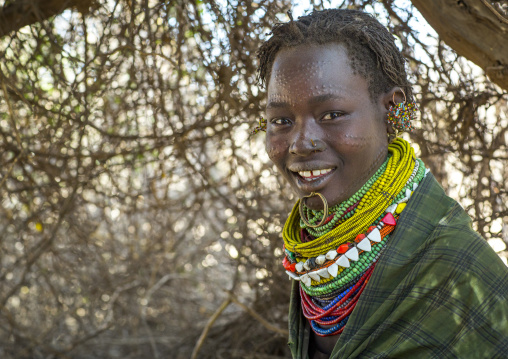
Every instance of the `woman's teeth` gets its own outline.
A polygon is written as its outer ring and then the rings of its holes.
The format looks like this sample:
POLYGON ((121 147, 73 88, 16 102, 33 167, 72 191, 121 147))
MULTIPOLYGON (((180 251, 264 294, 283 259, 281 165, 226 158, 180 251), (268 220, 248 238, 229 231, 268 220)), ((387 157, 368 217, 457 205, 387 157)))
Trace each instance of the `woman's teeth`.
POLYGON ((299 171, 298 174, 302 177, 306 179, 309 179, 324 175, 330 172, 333 169, 320 169, 322 170, 303 171, 299 171))

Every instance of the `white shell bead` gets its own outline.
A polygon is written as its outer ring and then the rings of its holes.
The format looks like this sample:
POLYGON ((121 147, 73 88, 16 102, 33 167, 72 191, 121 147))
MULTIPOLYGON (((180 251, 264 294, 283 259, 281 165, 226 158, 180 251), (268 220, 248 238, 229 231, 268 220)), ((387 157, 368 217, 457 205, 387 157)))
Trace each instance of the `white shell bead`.
POLYGON ((326 255, 326 259, 331 260, 335 259, 335 258, 337 255, 337 251, 335 250, 330 250, 326 255))
POLYGON ((338 273, 338 265, 335 263, 334 263, 327 268, 327 269, 330 275, 334 277, 336 277, 338 273))
POLYGON ((358 261, 359 257, 359 255, 358 251, 356 247, 354 247, 350 249, 345 253, 345 256, 354 261, 358 261))
POLYGON ((370 240, 368 238, 364 238, 361 242, 357 244, 357 248, 366 251, 371 251, 371 247, 370 240))
POLYGON ((330 276, 330 275, 327 268, 323 268, 317 271, 318 275, 324 278, 329 278, 330 276))
POLYGON ((318 271, 308 272, 309 277, 315 281, 319 282, 321 279, 318 273, 316 272, 318 271))
POLYGON ((306 260, 304 264, 304 268, 307 270, 308 270, 312 269, 310 267, 310 263, 309 259, 307 260, 306 260))
POLYGON ((319 255, 316 259, 316 263, 319 265, 321 265, 325 263, 326 259, 325 255, 319 255))
POLYGON ((348 258, 344 255, 343 255, 337 259, 335 263, 339 266, 344 267, 346 268, 350 266, 348 258))
POLYGON ((392 214, 394 213, 397 206, 397 204, 393 204, 389 206, 385 211, 387 213, 392 213, 392 214))
POLYGON ((300 279, 300 277, 292 272, 287 270, 286 271, 286 272, 292 280, 293 279, 299 281, 300 279))
POLYGON ((375 242, 381 242, 382 238, 380 232, 378 228, 376 228, 370 232, 367 236, 368 239, 375 242))
POLYGON ((407 196, 405 197, 398 202, 398 204, 407 202, 409 199, 409 197, 407 196))
POLYGON ((304 263, 302 262, 298 262, 295 267, 296 271, 298 272, 302 272, 304 269, 304 263))
POLYGON ((307 286, 311 286, 311 279, 308 274, 305 274, 300 277, 301 281, 302 282, 307 286))

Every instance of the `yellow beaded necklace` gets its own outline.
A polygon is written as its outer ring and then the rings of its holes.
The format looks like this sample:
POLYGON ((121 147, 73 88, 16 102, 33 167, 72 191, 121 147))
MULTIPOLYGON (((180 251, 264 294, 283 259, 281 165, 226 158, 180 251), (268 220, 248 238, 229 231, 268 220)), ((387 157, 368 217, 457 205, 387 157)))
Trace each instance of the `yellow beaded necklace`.
POLYGON ((302 243, 300 237, 299 201, 297 201, 284 227, 282 234, 286 248, 300 256, 311 257, 326 253, 330 250, 334 250, 343 243, 354 240, 357 235, 366 231, 371 224, 383 213, 407 182, 413 171, 416 159, 413 150, 407 141, 397 138, 388 146, 388 150, 392 155, 387 164, 387 168, 361 200, 354 215, 334 229, 310 242, 302 243))

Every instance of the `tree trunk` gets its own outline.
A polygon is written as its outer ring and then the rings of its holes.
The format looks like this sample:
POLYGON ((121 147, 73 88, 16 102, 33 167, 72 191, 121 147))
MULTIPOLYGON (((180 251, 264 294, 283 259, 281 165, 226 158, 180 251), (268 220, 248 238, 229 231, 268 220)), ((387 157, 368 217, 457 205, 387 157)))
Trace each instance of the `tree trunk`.
POLYGON ((484 70, 491 80, 502 88, 508 91, 508 19, 491 5, 488 0, 412 0, 413 4, 444 41, 460 55, 465 57, 479 66, 484 70))
POLYGON ((59 14, 65 10, 73 7, 85 14, 95 0, 18 0, 0 8, 0 38, 27 25, 42 21, 52 16, 59 14))

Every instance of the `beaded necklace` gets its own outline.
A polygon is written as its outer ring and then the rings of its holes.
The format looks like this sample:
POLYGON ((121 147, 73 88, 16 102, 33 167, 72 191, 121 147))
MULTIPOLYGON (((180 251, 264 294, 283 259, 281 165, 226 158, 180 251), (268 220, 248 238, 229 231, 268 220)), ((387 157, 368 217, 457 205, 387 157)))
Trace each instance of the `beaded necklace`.
POLYGON ((359 203, 354 216, 346 220, 341 224, 313 241, 301 244, 298 233, 300 228, 298 208, 299 200, 295 206, 283 229, 283 237, 286 249, 305 257, 311 257, 324 251, 328 251, 347 241, 353 241, 357 233, 365 232, 370 224, 380 216, 402 189, 411 175, 416 161, 413 150, 406 141, 398 138, 387 148, 391 155, 384 172, 362 198, 359 203))
POLYGON ((372 273, 374 266, 371 266, 355 284, 345 290, 324 307, 320 307, 313 298, 300 287, 300 292, 302 304, 302 310, 305 317, 311 321, 312 328, 317 335, 324 336, 340 334, 343 330, 349 316, 354 308, 372 273), (318 325, 334 325, 332 328, 323 329, 318 325))
MULTIPOLYGON (((378 259, 395 227, 397 221, 412 193, 428 172, 421 160, 415 158, 413 150, 407 142, 397 138, 389 147, 389 157, 361 189, 346 201, 331 208, 323 225, 315 228, 308 227, 299 219, 298 201, 284 226, 283 234, 285 255, 283 263, 290 278, 300 281, 300 293, 303 314, 310 321, 313 331, 318 335, 323 336, 340 334, 344 327, 371 275, 378 259)), ((311 224, 318 223, 325 214, 321 211, 314 211, 304 207, 304 213, 311 224)))
MULTIPOLYGON (((356 193, 347 200, 329 209, 333 213, 333 217, 322 226, 317 228, 307 227, 304 222, 300 218, 300 227, 306 228, 309 233, 316 237, 323 235, 335 227, 337 226, 346 215, 348 219, 354 212, 350 209, 353 207, 356 208, 361 199, 370 189, 386 169, 390 155, 376 172, 373 177, 368 180, 356 193)), ((318 223, 323 216, 323 211, 308 210, 307 208, 306 213, 309 223, 314 224, 318 223)))

